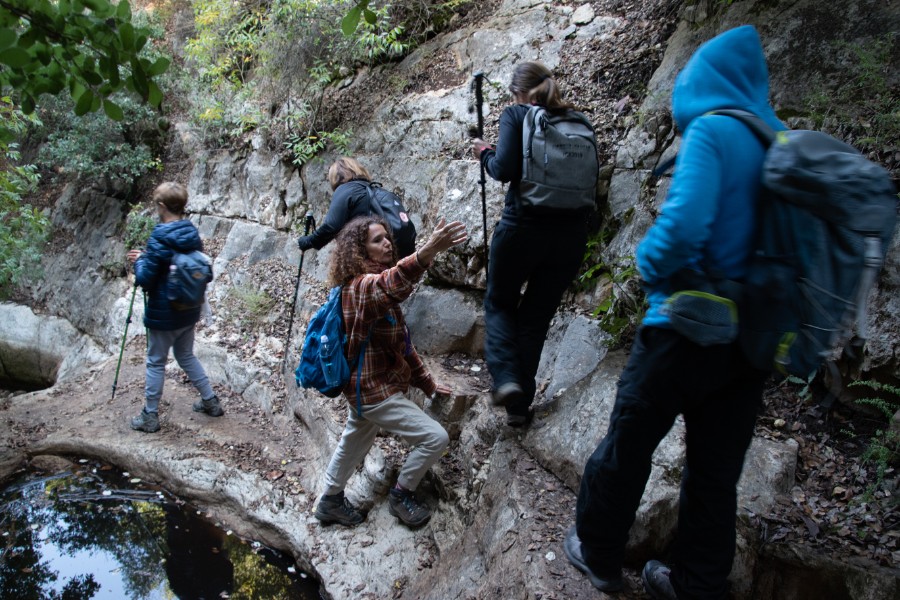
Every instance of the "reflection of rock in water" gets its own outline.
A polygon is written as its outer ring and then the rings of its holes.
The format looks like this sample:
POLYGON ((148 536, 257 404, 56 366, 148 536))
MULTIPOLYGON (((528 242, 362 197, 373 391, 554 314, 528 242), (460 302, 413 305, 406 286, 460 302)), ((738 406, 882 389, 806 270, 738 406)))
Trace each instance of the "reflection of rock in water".
POLYGON ((178 507, 166 503, 165 508, 166 516, 168 553, 165 568, 171 590, 180 600, 211 600, 220 598, 223 591, 230 595, 234 588, 234 568, 224 549, 224 534, 211 524, 189 515, 178 507))

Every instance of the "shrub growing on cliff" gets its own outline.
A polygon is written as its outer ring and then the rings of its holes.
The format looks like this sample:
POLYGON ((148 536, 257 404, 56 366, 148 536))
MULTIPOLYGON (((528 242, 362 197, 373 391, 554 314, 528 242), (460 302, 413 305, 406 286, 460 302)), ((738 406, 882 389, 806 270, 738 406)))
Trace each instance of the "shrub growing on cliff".
POLYGON ((23 132, 28 123, 38 123, 36 117, 25 115, 13 105, 9 96, 0 99, 0 119, 5 126, 0 137, 0 297, 6 297, 12 288, 39 274, 39 264, 43 247, 49 235, 49 220, 40 210, 22 202, 23 196, 34 189, 39 178, 33 165, 18 165, 19 158, 18 145, 11 140, 23 132))

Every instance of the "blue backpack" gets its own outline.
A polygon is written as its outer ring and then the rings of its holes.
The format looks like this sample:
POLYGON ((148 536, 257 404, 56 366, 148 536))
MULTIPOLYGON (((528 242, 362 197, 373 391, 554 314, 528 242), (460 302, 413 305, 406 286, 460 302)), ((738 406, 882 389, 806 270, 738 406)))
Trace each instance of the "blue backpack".
POLYGON ((213 280, 213 275, 211 259, 205 254, 196 250, 185 253, 175 251, 171 259, 166 289, 167 297, 173 309, 178 310, 187 310, 199 307, 203 304, 207 285, 213 280))
MULTIPOLYGON (((316 312, 307 327, 299 363, 295 371, 296 385, 305 388, 314 388, 326 396, 332 398, 339 396, 350 380, 351 368, 346 358, 345 349, 347 338, 342 309, 342 286, 336 286, 330 290, 328 300, 316 312)), ((359 372, 362 366, 362 358, 371 334, 371 329, 355 361, 358 369, 357 386, 357 399, 359 404, 360 386, 359 372)))

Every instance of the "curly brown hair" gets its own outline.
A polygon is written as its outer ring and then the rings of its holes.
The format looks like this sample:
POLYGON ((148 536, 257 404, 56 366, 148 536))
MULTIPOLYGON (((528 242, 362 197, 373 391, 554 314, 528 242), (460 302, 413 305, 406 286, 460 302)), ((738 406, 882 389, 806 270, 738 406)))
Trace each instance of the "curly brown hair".
POLYGON ((383 226, 392 245, 393 259, 397 261, 397 251, 390 227, 383 219, 377 216, 362 216, 352 220, 343 227, 336 238, 335 249, 332 254, 329 277, 331 285, 345 285, 358 275, 368 272, 367 264, 370 260, 366 247, 369 233, 369 227, 375 223, 383 226))

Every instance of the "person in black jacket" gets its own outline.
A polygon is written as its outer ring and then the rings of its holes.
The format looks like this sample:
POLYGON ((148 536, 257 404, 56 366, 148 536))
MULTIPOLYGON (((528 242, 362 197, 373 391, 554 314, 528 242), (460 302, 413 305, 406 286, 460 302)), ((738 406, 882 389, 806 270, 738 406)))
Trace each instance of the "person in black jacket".
MULTIPOLYGON (((322 224, 312 234, 298 238, 298 245, 302 252, 311 248, 319 250, 335 238, 345 224, 357 217, 374 214, 370 206, 369 189, 373 182, 368 170, 354 158, 342 157, 334 162, 329 169, 327 178, 334 192, 328 212, 322 224)), ((414 251, 414 247, 404 247, 399 242, 397 246, 399 258, 407 256, 414 251)), ((400 213, 400 218, 409 221, 405 213, 400 213)), ((397 237, 398 232, 394 230, 394 236, 397 237)))
POLYGON ((490 246, 487 288, 484 302, 486 331, 485 356, 493 382, 493 400, 496 405, 505 405, 509 426, 527 426, 534 416, 531 407, 536 390, 535 377, 549 324, 561 301, 562 295, 578 273, 587 241, 588 209, 539 214, 522 209, 519 202, 523 159, 523 123, 531 105, 541 105, 552 113, 572 110, 572 105, 564 101, 549 69, 539 62, 525 62, 516 66, 509 89, 515 103, 505 109, 500 116, 498 145, 495 150, 481 139, 473 139, 473 152, 493 179, 509 183, 500 221, 495 228, 490 246), (523 295, 520 290, 527 281, 527 287, 523 295))
POLYGON ((202 251, 202 242, 196 227, 184 215, 188 194, 184 186, 174 182, 164 182, 155 189, 152 196, 161 222, 154 229, 144 251, 135 249, 128 252, 127 258, 134 263, 136 282, 148 295, 144 317, 148 343, 145 388, 145 406, 141 413, 131 420, 131 429, 151 433, 159 430, 158 408, 164 385, 165 367, 171 349, 176 360, 200 394, 201 399, 193 404, 193 410, 215 417, 223 416, 224 412, 203 368, 193 353, 194 327, 200 318, 201 306, 176 311, 167 298, 167 284, 172 256, 176 252, 202 251))

